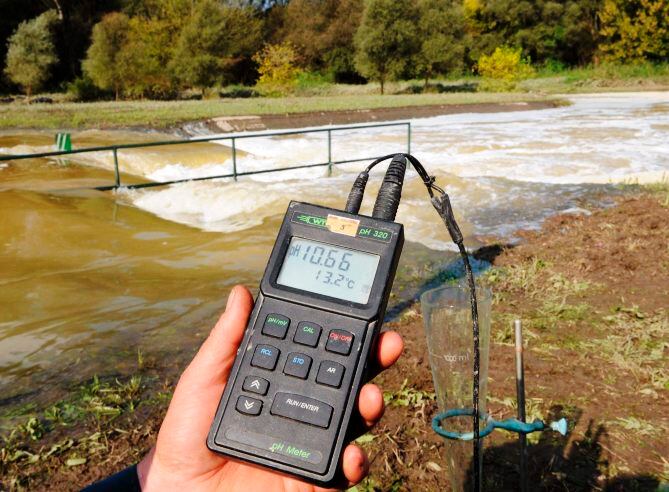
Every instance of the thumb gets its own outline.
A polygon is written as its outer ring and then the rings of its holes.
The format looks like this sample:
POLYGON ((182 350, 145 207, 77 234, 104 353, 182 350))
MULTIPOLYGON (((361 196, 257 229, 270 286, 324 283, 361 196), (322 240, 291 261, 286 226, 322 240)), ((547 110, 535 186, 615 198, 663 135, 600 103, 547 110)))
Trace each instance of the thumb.
POLYGON ((234 287, 229 296, 225 311, 216 324, 181 378, 187 378, 189 383, 198 386, 208 386, 225 383, 233 361, 244 334, 248 319, 253 307, 253 298, 248 289, 240 285, 234 287))

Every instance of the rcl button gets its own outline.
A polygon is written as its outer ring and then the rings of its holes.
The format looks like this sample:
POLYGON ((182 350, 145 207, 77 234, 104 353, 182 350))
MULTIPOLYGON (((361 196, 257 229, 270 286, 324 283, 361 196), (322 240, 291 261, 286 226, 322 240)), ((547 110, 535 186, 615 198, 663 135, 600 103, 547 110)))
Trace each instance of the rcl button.
POLYGON ((260 414, 262 406, 262 402, 254 398, 244 396, 240 396, 237 401, 236 408, 238 412, 248 415, 255 416, 260 414))
POLYGON ((326 345, 326 350, 332 352, 344 355, 349 355, 354 338, 353 333, 343 330, 331 330, 329 333, 326 345))
POLYGON ((255 350, 251 363, 252 366, 261 368, 273 371, 276 365, 280 351, 275 347, 268 345, 258 345, 255 350))

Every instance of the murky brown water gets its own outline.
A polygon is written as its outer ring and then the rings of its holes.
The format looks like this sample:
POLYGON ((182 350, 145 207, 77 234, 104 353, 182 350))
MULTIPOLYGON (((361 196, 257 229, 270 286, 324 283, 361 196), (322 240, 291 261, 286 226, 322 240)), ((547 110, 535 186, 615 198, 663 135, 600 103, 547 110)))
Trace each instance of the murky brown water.
MULTIPOLYGON (((341 166, 328 178, 323 169, 267 175, 233 181, 200 182, 136 191, 100 192, 84 189, 113 182, 111 154, 99 154, 71 159, 38 159, 0 163, 0 401, 34 386, 80 380, 95 373, 107 373, 135 358, 137 353, 169 353, 192 347, 199 333, 204 334, 224 305, 227 292, 235 283, 257 286, 287 203, 291 198, 341 208, 359 165, 341 166)), ((414 150, 450 192, 471 246, 479 243, 477 236, 493 234, 510 237, 517 228, 536 227, 545 216, 615 193, 613 186, 589 183, 593 177, 621 177, 669 168, 669 160, 660 147, 629 148, 641 134, 669 142, 669 128, 661 120, 666 117, 667 96, 658 101, 646 98, 608 102, 590 98, 572 108, 493 115, 460 115, 415 121, 414 150), (609 137, 623 151, 608 155, 609 137)), ((431 263, 446 264, 454 255, 438 251, 448 244, 446 232, 426 200, 423 187, 412 172, 408 178, 398 219, 406 225, 408 238, 391 309, 414 297, 419 287, 436 274, 431 263)), ((128 151, 119 154, 124 182, 170 179, 231 172, 230 151, 225 145, 199 144, 128 151)), ((322 160, 323 143, 319 136, 264 138, 240 144, 240 171, 322 160)), ((405 136, 376 130, 347 134, 334 142, 335 159, 402 150, 405 136)), ((0 133, 0 154, 52 150, 53 135, 41 132, 0 133)), ((91 131, 73 134, 74 147, 168 139, 170 135, 91 131)), ((381 177, 374 176, 367 196, 373 196, 381 177)))

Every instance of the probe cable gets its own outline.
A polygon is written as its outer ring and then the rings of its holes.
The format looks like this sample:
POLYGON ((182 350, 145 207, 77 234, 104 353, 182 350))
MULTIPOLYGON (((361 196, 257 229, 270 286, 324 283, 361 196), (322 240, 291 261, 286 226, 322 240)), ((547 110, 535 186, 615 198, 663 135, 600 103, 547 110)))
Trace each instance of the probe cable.
POLYGON ((469 288, 473 335, 473 349, 474 353, 472 411, 473 429, 473 491, 480 491, 480 479, 479 456, 480 452, 479 413, 480 358, 479 335, 479 327, 475 280, 466 249, 463 236, 455 219, 449 196, 442 188, 435 184, 435 177, 428 174, 422 164, 413 156, 407 153, 387 154, 373 161, 356 178, 349 194, 345 208, 346 212, 358 214, 370 172, 379 163, 392 158, 385 175, 374 206, 372 217, 394 221, 400 199, 408 159, 425 185, 430 196, 431 203, 447 227, 452 240, 456 244, 463 262, 469 288))

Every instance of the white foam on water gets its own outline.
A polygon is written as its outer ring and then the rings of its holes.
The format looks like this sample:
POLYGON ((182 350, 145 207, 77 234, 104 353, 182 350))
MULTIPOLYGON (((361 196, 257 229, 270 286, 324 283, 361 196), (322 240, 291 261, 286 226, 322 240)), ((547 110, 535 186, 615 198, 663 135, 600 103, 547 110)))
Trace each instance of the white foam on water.
MULTIPOLYGON (((508 235, 520 228, 535 228, 551 213, 580 206, 579 199, 597 189, 593 184, 658 181, 669 175, 669 93, 631 93, 566 96, 573 104, 552 109, 493 113, 465 113, 412 120, 412 151, 447 188, 468 234, 508 235)), ((336 165, 330 178, 326 166, 240 177, 238 183, 231 180, 204 181, 120 193, 123 199, 158 216, 207 230, 236 232, 259 224, 268 218, 282 214, 290 199, 309 201, 335 207, 342 207, 353 179, 366 163, 336 165)), ((119 153, 122 169, 158 182, 231 174, 233 168, 228 139, 216 143, 225 147, 219 154, 217 145, 164 147, 119 153)), ((328 162, 327 132, 318 133, 236 139, 238 173, 328 162)), ((405 126, 332 131, 332 160, 337 161, 406 151, 406 130, 405 126)), ((434 213, 425 198, 425 192, 415 173, 409 172, 399 216, 407 226, 407 238, 441 249, 448 240, 439 227, 434 227, 434 213)), ((110 169, 113 163, 108 153, 72 156, 76 161, 110 169)), ((373 194, 385 167, 381 165, 371 178, 368 196, 373 194)), ((2 150, 15 153, 30 151, 24 145, 2 150)))

